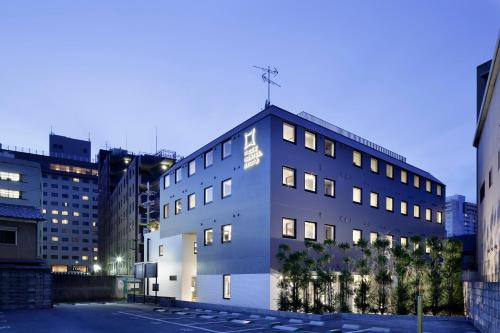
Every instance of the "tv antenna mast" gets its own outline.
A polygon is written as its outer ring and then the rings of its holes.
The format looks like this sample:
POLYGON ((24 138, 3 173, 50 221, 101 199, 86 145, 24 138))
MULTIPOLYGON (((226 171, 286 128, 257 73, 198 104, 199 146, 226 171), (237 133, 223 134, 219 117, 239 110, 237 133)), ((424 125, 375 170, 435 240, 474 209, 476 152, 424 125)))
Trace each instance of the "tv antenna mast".
POLYGON ((259 69, 263 72, 262 77, 261 75, 263 81, 267 83, 268 93, 267 99, 265 103, 265 107, 267 108, 271 105, 270 98, 270 89, 271 85, 274 85, 278 87, 282 87, 280 85, 272 80, 271 81, 271 76, 275 78, 278 74, 278 71, 275 66, 272 70, 270 66, 265 67, 253 66, 255 68, 259 69))

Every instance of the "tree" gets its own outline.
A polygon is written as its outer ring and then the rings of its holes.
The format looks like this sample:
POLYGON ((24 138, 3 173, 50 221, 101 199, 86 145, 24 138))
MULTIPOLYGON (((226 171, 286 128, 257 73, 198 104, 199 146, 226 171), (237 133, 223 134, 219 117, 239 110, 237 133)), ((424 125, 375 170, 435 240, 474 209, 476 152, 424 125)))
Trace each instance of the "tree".
POLYGON ((392 251, 394 258, 394 272, 396 276, 397 282, 395 294, 395 312, 398 314, 405 315, 409 313, 408 302, 408 297, 409 295, 407 281, 407 276, 410 263, 410 255, 407 248, 399 245, 397 245, 392 251))
POLYGON ((422 239, 419 235, 410 237, 411 251, 409 271, 410 275, 411 294, 414 306, 413 307, 414 313, 417 314, 418 301, 417 303, 418 296, 422 295, 423 276, 425 265, 424 254, 424 250, 420 244, 422 239))
POLYGON ((342 250, 343 254, 342 260, 343 264, 341 271, 338 278, 339 280, 339 287, 338 300, 339 306, 338 308, 340 312, 351 312, 351 310, 348 302, 349 298, 352 294, 352 286, 353 278, 350 267, 350 259, 346 252, 350 249, 350 245, 347 243, 341 243, 338 247, 342 250))
POLYGON ((331 263, 333 259, 333 249, 336 245, 335 241, 331 240, 325 240, 324 243, 325 250, 330 257, 330 265, 328 265, 324 271, 324 275, 322 279, 325 289, 324 288, 325 300, 325 310, 328 312, 335 312, 335 298, 334 285, 336 281, 337 277, 336 273, 333 269, 331 263))
POLYGON ((304 260, 307 254, 303 251, 290 252, 290 247, 285 244, 280 244, 277 256, 282 265, 281 278, 278 286, 281 290, 280 297, 278 301, 281 310, 282 305, 288 310, 297 311, 301 310, 303 305, 300 296, 300 292, 304 284, 305 279, 304 274, 305 269, 304 260))
POLYGON ((355 294, 354 301, 356 308, 364 314, 368 311, 369 305, 368 300, 368 296, 370 289, 370 285, 369 276, 370 272, 369 265, 369 257, 371 256, 371 252, 368 247, 368 244, 366 240, 359 240, 357 245, 361 252, 361 256, 356 263, 357 271, 361 278, 358 284, 357 288, 355 288, 354 293, 355 294))
POLYGON ((441 287, 442 279, 441 258, 441 254, 442 248, 440 240, 436 236, 427 239, 426 244, 430 251, 429 254, 429 259, 427 262, 427 270, 428 292, 429 306, 432 314, 437 315, 440 309, 441 287))
POLYGON ((443 281, 444 303, 448 315, 457 314, 463 314, 463 296, 461 282, 461 265, 462 245, 460 241, 455 239, 448 239, 443 241, 442 250, 443 259, 442 272, 443 281))
POLYGON ((307 264, 308 262, 310 265, 310 271, 314 271, 314 276, 311 277, 311 282, 313 289, 313 297, 312 312, 317 313, 321 313, 324 311, 324 307, 321 296, 325 294, 326 289, 326 285, 328 282, 328 268, 331 262, 331 255, 325 252, 325 247, 319 243, 310 241, 306 241, 305 246, 308 256, 307 264))
POLYGON ((387 249, 389 245, 389 241, 386 239, 377 239, 373 245, 376 249, 377 253, 375 264, 376 268, 375 278, 374 279, 377 285, 377 308, 380 313, 383 314, 388 311, 388 301, 389 289, 391 281, 392 281, 391 274, 388 268, 388 264, 387 249))

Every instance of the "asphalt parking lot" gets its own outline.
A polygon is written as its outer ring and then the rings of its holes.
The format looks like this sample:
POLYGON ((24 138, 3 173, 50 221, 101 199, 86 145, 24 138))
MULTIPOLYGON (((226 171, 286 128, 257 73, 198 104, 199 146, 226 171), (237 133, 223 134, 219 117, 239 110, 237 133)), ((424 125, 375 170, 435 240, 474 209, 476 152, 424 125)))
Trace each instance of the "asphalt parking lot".
MULTIPOLYGON (((0 333, 63 333, 118 332, 122 333, 142 332, 155 333, 159 332, 178 333, 190 332, 231 333, 253 333, 302 332, 306 333, 347 332, 356 333, 366 332, 399 333, 416 332, 416 323, 409 320, 335 320, 323 322, 306 320, 302 321, 272 316, 261 316, 249 313, 237 313, 181 308, 156 308, 150 305, 117 303, 91 303, 87 304, 68 304, 58 305, 51 309, 6 311, 0 312, 0 333)), ((460 320, 455 321, 432 321, 424 322, 424 332, 433 333, 461 333, 478 332, 470 323, 460 320)))

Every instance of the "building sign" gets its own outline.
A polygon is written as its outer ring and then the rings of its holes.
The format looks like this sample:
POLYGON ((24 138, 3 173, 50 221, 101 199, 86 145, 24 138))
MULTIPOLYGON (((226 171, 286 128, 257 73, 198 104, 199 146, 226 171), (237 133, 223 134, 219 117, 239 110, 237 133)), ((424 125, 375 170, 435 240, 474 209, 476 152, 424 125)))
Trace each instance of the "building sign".
POLYGON ((259 164, 263 154, 256 142, 256 130, 254 127, 252 130, 244 134, 244 141, 245 139, 244 148, 244 168, 245 170, 259 164))

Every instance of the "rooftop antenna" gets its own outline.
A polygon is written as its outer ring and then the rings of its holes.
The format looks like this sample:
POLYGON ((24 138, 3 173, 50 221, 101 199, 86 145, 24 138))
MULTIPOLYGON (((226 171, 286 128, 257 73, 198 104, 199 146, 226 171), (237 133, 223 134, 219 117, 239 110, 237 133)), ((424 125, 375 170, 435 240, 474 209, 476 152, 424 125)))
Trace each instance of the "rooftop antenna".
POLYGON ((263 81, 267 83, 268 93, 267 99, 265 103, 265 108, 269 107, 271 105, 270 96, 270 85, 274 85, 278 87, 282 87, 280 85, 272 80, 271 79, 271 74, 274 78, 278 75, 278 71, 275 66, 272 70, 270 66, 267 66, 267 68, 256 66, 252 66, 255 68, 259 69, 263 72, 262 77, 261 75, 263 81))
POLYGON ((53 126, 51 125, 50 129, 50 133, 51 135, 54 134, 53 131, 53 126))

